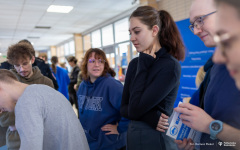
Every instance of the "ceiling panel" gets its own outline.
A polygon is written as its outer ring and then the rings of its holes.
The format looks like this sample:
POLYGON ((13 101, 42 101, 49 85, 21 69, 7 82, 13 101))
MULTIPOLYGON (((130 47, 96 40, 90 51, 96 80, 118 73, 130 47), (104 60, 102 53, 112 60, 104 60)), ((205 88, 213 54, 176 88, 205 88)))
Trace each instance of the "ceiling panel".
POLYGON ((114 17, 131 8, 135 7, 136 4, 132 6, 132 0, 0 0, 0 52, 6 52, 7 47, 11 44, 23 39, 27 39, 34 42, 34 47, 38 50, 44 49, 53 45, 57 45, 73 37, 73 33, 81 33, 88 30, 101 23, 114 17), (51 4, 56 5, 66 5, 74 7, 72 11, 67 14, 55 13, 50 13, 46 12, 47 9, 51 4), (35 26, 50 26, 50 29, 36 29, 35 26))

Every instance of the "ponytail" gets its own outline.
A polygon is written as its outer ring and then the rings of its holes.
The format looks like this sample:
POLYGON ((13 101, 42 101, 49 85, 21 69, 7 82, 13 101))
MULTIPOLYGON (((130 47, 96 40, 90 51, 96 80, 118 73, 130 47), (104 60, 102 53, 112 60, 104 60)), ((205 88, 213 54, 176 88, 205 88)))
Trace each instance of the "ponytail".
POLYGON ((181 38, 180 34, 176 25, 173 19, 170 14, 166 11, 164 10, 160 10, 159 12, 159 16, 161 24, 160 31, 158 36, 159 40, 161 46, 166 48, 170 54, 176 58, 176 59, 181 60, 183 61, 185 57, 185 48, 181 38))
POLYGON ((180 34, 176 25, 173 19, 167 11, 163 10, 158 11, 154 8, 150 6, 140 6, 131 14, 130 18, 135 17, 137 17, 143 24, 147 25, 150 30, 153 26, 157 24, 160 29, 160 30, 158 34, 159 42, 161 46, 166 48, 169 53, 177 59, 180 60, 184 60, 185 56, 185 48, 181 38, 180 34))
POLYGON ((54 73, 58 72, 57 71, 57 69, 56 65, 58 62, 58 58, 55 56, 54 55, 51 59, 52 65, 51 63, 51 67, 54 73))

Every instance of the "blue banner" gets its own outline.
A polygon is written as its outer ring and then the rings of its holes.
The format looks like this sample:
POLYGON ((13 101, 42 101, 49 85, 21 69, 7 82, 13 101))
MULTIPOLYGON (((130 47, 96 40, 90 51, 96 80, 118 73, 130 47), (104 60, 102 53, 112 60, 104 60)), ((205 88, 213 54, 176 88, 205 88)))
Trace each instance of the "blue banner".
POLYGON ((185 97, 191 97, 193 93, 197 90, 195 83, 195 80, 198 69, 205 64, 207 60, 211 57, 214 51, 214 48, 207 48, 204 44, 200 39, 200 38, 195 35, 190 31, 188 27, 190 24, 189 19, 187 19, 180 21, 176 22, 177 25, 183 39, 186 49, 186 57, 184 61, 179 63, 181 63, 181 73, 180 84, 178 93, 176 101, 174 107, 177 107, 178 103, 185 97))

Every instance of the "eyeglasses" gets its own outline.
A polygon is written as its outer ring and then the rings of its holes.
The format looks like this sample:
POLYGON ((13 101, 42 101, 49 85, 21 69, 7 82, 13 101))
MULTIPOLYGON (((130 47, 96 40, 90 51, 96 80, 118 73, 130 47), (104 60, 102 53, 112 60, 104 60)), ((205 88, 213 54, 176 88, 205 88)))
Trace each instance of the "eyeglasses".
POLYGON ((218 11, 213 11, 215 12, 212 12, 203 16, 202 16, 198 18, 190 25, 189 24, 189 29, 193 32, 194 32, 194 28, 197 28, 198 29, 204 25, 204 21, 203 21, 205 17, 206 17, 217 12, 218 11))
POLYGON ((27 65, 31 65, 31 60, 28 62, 24 62, 23 64, 19 65, 15 65, 13 66, 17 69, 24 68, 25 69, 29 66, 27 65))
POLYGON ((89 59, 88 63, 93 64, 95 64, 97 62, 99 64, 103 64, 107 61, 100 59, 89 59))

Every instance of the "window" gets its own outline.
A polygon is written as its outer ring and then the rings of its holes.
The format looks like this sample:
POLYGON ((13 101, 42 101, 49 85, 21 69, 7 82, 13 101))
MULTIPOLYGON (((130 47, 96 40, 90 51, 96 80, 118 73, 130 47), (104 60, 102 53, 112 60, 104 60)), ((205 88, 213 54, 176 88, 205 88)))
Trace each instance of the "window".
POLYGON ((70 44, 66 43, 64 45, 64 51, 65 55, 69 55, 69 45, 70 44))
POLYGON ((107 26, 103 28, 102 29, 102 36, 103 46, 105 46, 110 45, 114 43, 113 36, 113 28, 112 24, 107 26))
POLYGON ((130 42, 126 42, 121 44, 120 44, 116 47, 115 51, 116 49, 116 59, 117 65, 119 70, 118 71, 119 75, 118 73, 119 76, 123 74, 125 75, 126 73, 127 67, 131 59, 130 52, 130 42))
POLYGON ((106 54, 106 56, 108 60, 110 66, 113 70, 115 67, 115 58, 114 53, 109 53, 111 54, 106 54))
POLYGON ((119 21, 114 24, 115 26, 115 42, 117 43, 129 40, 129 27, 128 18, 125 18, 119 21))
POLYGON ((97 31, 92 32, 91 36, 91 40, 92 46, 93 48, 97 48, 101 47, 101 35, 100 30, 95 30, 97 31))
POLYGON ((74 55, 75 57, 75 42, 73 40, 69 42, 69 49, 70 49, 69 53, 70 55, 74 55))

